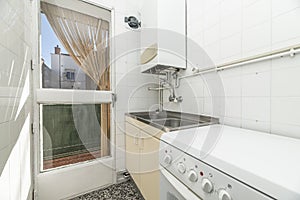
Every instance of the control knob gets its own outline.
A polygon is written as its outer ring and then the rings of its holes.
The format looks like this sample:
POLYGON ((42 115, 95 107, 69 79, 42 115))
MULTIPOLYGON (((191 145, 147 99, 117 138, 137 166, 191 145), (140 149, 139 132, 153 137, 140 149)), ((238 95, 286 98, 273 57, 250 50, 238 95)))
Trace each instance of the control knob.
POLYGON ((232 199, 230 195, 226 190, 222 189, 219 191, 219 200, 232 200, 232 199))
POLYGON ((172 156, 168 154, 164 157, 164 163, 169 165, 170 164, 172 163, 172 156))
POLYGON ((198 175, 197 174, 194 170, 190 170, 188 175, 188 179, 192 182, 197 182, 198 178, 198 175))
POLYGON ((186 170, 186 167, 184 163, 180 162, 177 166, 178 171, 182 174, 184 174, 186 170))
POLYGON ((209 179, 205 178, 202 180, 202 184, 201 187, 202 185, 202 190, 207 193, 211 193, 213 190, 213 185, 211 181, 209 179))

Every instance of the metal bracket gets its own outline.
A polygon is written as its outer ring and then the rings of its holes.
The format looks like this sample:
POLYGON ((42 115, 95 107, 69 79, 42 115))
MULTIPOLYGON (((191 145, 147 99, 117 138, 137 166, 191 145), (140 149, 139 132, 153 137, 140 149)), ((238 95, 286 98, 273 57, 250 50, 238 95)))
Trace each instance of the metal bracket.
POLYGON ((293 57, 294 57, 296 53, 294 48, 291 48, 290 51, 290 56, 293 57))

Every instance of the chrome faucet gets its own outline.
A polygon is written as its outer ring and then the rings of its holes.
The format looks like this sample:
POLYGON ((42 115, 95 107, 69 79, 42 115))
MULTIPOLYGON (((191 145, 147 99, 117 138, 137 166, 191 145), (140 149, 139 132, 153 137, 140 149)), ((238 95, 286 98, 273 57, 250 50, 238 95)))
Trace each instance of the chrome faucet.
POLYGON ((168 88, 170 92, 169 100, 170 102, 181 103, 183 101, 183 97, 181 96, 176 97, 175 92, 175 87, 171 82, 167 73, 167 78, 165 79, 160 79, 161 81, 160 85, 163 87, 167 84, 170 87, 168 88))

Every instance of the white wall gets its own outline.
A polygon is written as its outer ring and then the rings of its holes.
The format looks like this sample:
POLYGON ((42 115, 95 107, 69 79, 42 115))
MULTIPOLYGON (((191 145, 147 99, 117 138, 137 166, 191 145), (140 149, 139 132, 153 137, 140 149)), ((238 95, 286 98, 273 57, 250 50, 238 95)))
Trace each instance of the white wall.
POLYGON ((1 62, 0 67, 0 122, 0 199, 7 200, 31 199, 32 192, 31 161, 31 134, 30 130, 31 116, 31 97, 30 93, 31 79, 30 60, 33 59, 36 64, 36 46, 34 46, 34 36, 38 33, 34 33, 36 26, 33 26, 32 20, 36 20, 37 6, 35 1, 25 0, 4 0, 0 2, 0 58, 1 62))
MULTIPOLYGON (((225 99, 225 108, 224 123, 233 126, 263 131, 268 133, 277 134, 300 138, 300 95, 299 90, 300 54, 293 58, 288 57, 279 59, 275 59, 219 72, 215 78, 219 78, 224 88, 224 95, 215 94, 214 98, 208 91, 206 82, 212 74, 208 74, 182 81, 182 85, 176 92, 184 97, 184 102, 180 105, 165 103, 169 109, 200 113, 208 115, 212 114, 212 98, 216 100, 225 99)), ((188 0, 188 37, 194 40, 200 47, 204 49, 215 64, 221 64, 293 45, 300 44, 300 28, 298 20, 300 16, 300 1, 294 0, 281 1, 277 0, 244 0, 240 1, 228 0, 188 0)), ((191 73, 191 66, 185 73, 191 73)), ((204 64, 198 67, 205 67, 204 64)))
POLYGON ((154 104, 156 104, 158 99, 157 92, 149 92, 147 89, 153 81, 152 76, 144 75, 140 73, 140 67, 138 67, 140 51, 140 32, 129 30, 125 25, 124 18, 132 15, 140 18, 141 1, 137 0, 93 0, 91 1, 97 3, 100 5, 110 5, 114 10, 114 36, 115 40, 112 44, 113 51, 115 52, 115 56, 113 56, 115 67, 115 73, 113 76, 113 80, 116 85, 117 102, 116 103, 116 114, 115 121, 117 126, 116 131, 116 171, 125 170, 125 127, 124 125, 125 113, 136 111, 141 111, 148 110, 154 104))

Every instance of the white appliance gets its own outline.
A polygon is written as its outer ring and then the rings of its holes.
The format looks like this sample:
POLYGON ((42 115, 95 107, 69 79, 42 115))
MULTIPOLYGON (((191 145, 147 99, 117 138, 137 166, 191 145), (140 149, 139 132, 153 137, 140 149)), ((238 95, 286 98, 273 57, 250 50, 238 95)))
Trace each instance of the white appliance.
POLYGON ((141 55, 141 73, 159 74, 163 74, 167 71, 171 71, 183 69, 186 69, 186 53, 187 55, 186 46, 187 46, 186 39, 186 0, 165 0, 161 1, 146 1, 142 8, 143 12, 142 19, 143 29, 141 29, 141 48, 143 51, 141 55), (172 9, 170 9, 170 5, 172 5, 172 9))
POLYGON ((160 163, 162 167, 161 183, 167 185, 161 187, 161 200, 173 200, 192 199, 178 195, 183 188, 187 189, 200 199, 207 200, 300 200, 300 140, 243 129, 220 125, 213 125, 202 127, 171 132, 164 134, 161 139, 160 149, 164 149, 160 153, 160 163), (173 177, 169 180, 177 180, 177 184, 171 181, 167 182, 168 178, 165 177, 173 177), (165 195, 169 193, 169 197, 165 195))
POLYGON ((203 200, 200 198, 196 195, 194 193, 175 177, 165 169, 161 167, 160 172, 160 189, 161 187, 160 195, 160 199, 163 200, 203 200))

